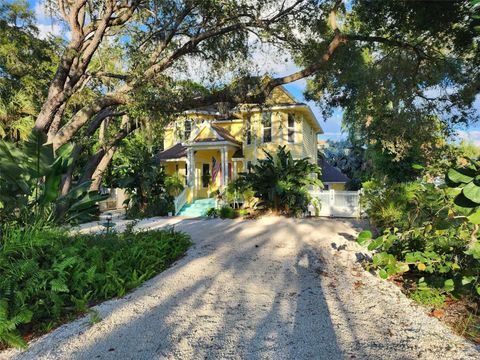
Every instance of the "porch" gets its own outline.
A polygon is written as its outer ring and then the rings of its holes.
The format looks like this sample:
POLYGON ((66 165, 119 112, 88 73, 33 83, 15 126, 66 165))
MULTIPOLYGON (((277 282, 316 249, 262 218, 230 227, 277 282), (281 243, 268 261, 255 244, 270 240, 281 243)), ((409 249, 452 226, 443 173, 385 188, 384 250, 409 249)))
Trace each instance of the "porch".
POLYGON ((198 199, 202 199, 211 197, 213 193, 219 190, 221 191, 232 181, 237 178, 239 173, 244 171, 245 167, 245 163, 242 151, 239 147, 232 144, 200 144, 194 143, 177 149, 177 153, 182 156, 172 157, 159 160, 168 175, 178 175, 185 183, 185 190, 176 198, 176 214, 186 204, 190 204, 198 199))

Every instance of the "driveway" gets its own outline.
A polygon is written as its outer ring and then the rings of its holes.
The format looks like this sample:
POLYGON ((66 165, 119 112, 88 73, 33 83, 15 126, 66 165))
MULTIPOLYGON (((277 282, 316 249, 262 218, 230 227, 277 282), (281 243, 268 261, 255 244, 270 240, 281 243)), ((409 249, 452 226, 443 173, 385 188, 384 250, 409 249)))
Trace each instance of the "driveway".
POLYGON ((436 319, 426 315, 424 309, 412 303, 395 286, 364 271, 356 261, 361 251, 354 239, 358 229, 354 221, 321 219, 298 220, 275 217, 267 217, 256 221, 230 220, 154 219, 140 223, 140 227, 159 227, 175 223, 176 229, 191 233, 194 244, 185 257, 125 298, 109 301, 95 307, 102 320, 94 325, 87 316, 64 326, 33 342, 27 352, 12 350, 0 353, 0 358, 35 359, 343 359, 480 359, 480 353, 475 346, 455 335, 436 319))

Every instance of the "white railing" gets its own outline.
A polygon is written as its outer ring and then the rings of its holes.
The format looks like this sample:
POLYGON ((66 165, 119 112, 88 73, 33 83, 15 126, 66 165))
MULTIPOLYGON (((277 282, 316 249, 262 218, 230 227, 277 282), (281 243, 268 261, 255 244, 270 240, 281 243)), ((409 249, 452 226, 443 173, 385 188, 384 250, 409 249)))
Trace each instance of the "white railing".
MULTIPOLYGON (((347 217, 351 218, 360 216, 361 209, 360 208, 360 191, 343 191, 329 190, 327 191, 313 191, 309 193, 319 203, 320 209, 319 216, 347 217)), ((315 207, 313 203, 309 208, 312 215, 315 214, 315 207)))
POLYGON ((185 189, 176 197, 174 201, 175 209, 175 215, 177 215, 186 203, 187 201, 187 188, 183 188, 185 189))

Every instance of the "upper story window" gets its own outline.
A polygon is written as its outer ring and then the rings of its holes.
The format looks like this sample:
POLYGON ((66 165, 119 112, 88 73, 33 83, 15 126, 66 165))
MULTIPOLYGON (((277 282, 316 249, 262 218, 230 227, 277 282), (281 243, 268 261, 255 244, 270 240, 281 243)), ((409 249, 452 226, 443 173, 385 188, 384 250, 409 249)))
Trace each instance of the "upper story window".
POLYGON ((270 112, 265 112, 263 113, 262 114, 263 136, 263 141, 264 143, 271 142, 272 140, 272 113, 270 112))
POLYGON ((251 118, 249 117, 246 122, 246 144, 249 145, 252 143, 252 129, 251 118))
POLYGON ((294 143, 295 141, 295 115, 292 113, 288 113, 287 126, 287 141, 290 143, 294 143))
POLYGON ((187 140, 189 139, 191 134, 192 128, 192 121, 190 120, 185 120, 184 125, 184 139, 187 140))

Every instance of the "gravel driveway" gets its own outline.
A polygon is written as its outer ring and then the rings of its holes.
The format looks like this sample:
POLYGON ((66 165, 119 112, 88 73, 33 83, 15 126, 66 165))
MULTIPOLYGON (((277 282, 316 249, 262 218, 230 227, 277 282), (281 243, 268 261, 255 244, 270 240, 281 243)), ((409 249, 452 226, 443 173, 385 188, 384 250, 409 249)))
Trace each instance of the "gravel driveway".
POLYGON ((158 219, 142 223, 146 227, 159 227, 173 221, 177 222, 176 228, 192 234, 194 245, 183 259, 124 298, 103 303, 95 308, 103 320, 93 325, 88 316, 63 326, 32 343, 28 351, 23 353, 15 350, 0 353, 0 358, 31 359, 326 359, 480 359, 479 349, 452 333, 436 319, 426 315, 423 309, 413 304, 395 286, 364 271, 355 261, 361 250, 353 240, 358 230, 353 221, 320 219, 312 220, 297 220, 274 217, 267 217, 257 221, 228 220, 158 219))

